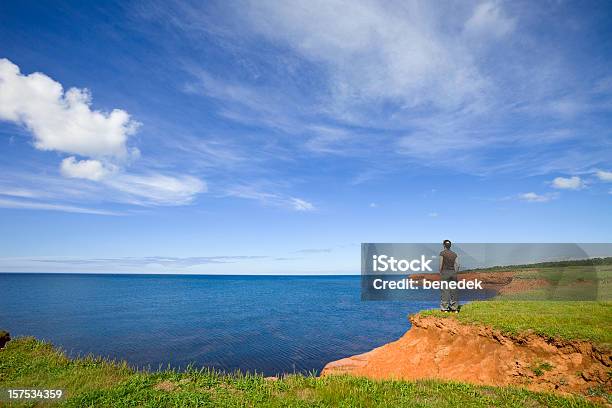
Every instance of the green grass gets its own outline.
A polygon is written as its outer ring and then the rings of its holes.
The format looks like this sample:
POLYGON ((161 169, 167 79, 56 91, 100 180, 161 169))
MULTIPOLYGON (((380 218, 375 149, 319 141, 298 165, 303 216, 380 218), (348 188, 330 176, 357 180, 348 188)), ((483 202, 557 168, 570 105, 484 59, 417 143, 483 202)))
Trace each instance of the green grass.
POLYGON ((541 362, 535 364, 530 367, 531 371, 537 376, 541 376, 543 375, 545 371, 549 371, 553 369, 553 365, 548 362, 541 362))
MULTIPOLYGON (((520 281, 539 280, 548 282, 547 286, 536 289, 498 296, 499 299, 508 300, 546 300, 569 301, 612 301, 612 266, 608 263, 589 265, 543 266, 525 265, 513 268, 507 267, 497 267, 472 271, 478 273, 513 272, 513 280, 520 281)), ((545 265, 549 263, 535 264, 536 265, 545 265)), ((606 262, 612 258, 605 258, 606 262)))
MULTIPOLYGON (((150 372, 134 371, 126 365, 91 357, 72 360, 50 345, 31 338, 20 338, 10 342, 0 353, 0 388, 64 388, 68 398, 55 405, 69 407, 248 407, 256 406, 271 407, 436 407, 518 407, 590 407, 597 406, 580 397, 563 397, 545 393, 536 393, 517 388, 476 386, 461 383, 432 381, 405 382, 401 381, 379 381, 343 376, 320 377, 291 375, 272 382, 258 375, 224 374, 208 370, 199 370, 150 372)), ((12 406, 34 406, 35 403, 20 403, 12 406)))
POLYGON ((552 338, 571 340, 587 340, 607 348, 612 346, 612 265, 604 263, 593 266, 585 265, 575 265, 534 268, 530 267, 516 271, 514 279, 538 279, 548 281, 551 285, 547 287, 523 292, 498 296, 488 301, 472 302, 463 306, 459 314, 451 315, 432 310, 420 312, 421 315, 457 318, 461 323, 474 324, 484 324, 498 329, 506 333, 513 334, 531 332, 552 338))
POLYGON ((580 301, 567 302, 555 301, 520 301, 492 300, 491 301, 473 302, 463 306, 460 313, 451 315, 432 310, 420 312, 419 315, 455 318, 464 323, 471 324, 484 324, 498 329, 505 333, 516 334, 530 331, 544 336, 569 340, 587 340, 605 347, 612 347, 612 302, 580 301))
POLYGON ((550 300, 573 301, 587 301, 591 300, 604 301, 612 301, 612 265, 605 264, 593 266, 575 266, 520 269, 513 278, 522 280, 541 279, 549 282, 551 286, 534 290, 500 296, 501 300, 550 300))

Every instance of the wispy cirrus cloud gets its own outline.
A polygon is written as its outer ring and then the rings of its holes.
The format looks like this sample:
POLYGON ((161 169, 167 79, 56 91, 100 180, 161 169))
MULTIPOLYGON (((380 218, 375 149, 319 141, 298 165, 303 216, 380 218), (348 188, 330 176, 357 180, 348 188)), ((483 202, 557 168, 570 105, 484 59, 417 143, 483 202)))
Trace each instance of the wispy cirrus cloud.
POLYGON ((327 253, 328 253, 332 252, 333 248, 308 248, 306 249, 301 249, 296 251, 296 253, 308 254, 327 253))
POLYGON ((231 80, 218 77, 201 68, 187 67, 194 79, 184 85, 184 91, 188 93, 203 95, 214 99, 220 102, 218 110, 219 115, 228 119, 247 124, 258 124, 283 131, 295 132, 301 123, 299 119, 301 109, 297 103, 298 97, 271 87, 263 85, 255 85, 249 82, 231 80))
POLYGON ((111 265, 115 267, 145 267, 151 265, 157 265, 169 267, 188 267, 200 265, 211 264, 233 263, 248 260, 253 260, 270 258, 269 256, 247 255, 228 255, 226 256, 210 256, 188 257, 168 257, 160 256, 138 257, 106 258, 33 258, 28 260, 32 262, 45 264, 55 264, 85 266, 104 266, 111 265))
POLYGON ((237 62, 246 69, 240 72, 220 72, 206 68, 189 70, 195 78, 185 89, 222 102, 220 113, 224 118, 296 135, 295 148, 319 155, 341 155, 362 160, 369 168, 376 157, 379 175, 401 170, 406 162, 431 167, 443 167, 473 174, 519 173, 531 175, 574 172, 603 164, 610 153, 609 143, 603 143, 605 127, 579 119, 595 112, 612 110, 612 93, 603 71, 587 76, 576 75, 567 55, 555 45, 555 40, 535 39, 534 32, 541 22, 536 17, 541 9, 496 1, 456 2, 451 8, 434 3, 359 1, 348 7, 341 1, 290 2, 245 0, 232 2, 234 13, 196 3, 181 4, 170 11, 156 11, 188 38, 212 38, 231 48, 237 62), (257 44, 258 56, 250 48, 257 44), (280 62, 266 64, 263 59, 280 62))
MULTIPOLYGON (((157 173, 137 174, 122 173, 121 176, 104 178, 98 181, 79 178, 68 178, 49 174, 46 167, 42 167, 39 172, 30 173, 22 171, 11 172, 0 178, 0 196, 7 196, 15 198, 26 198, 41 204, 52 204, 62 208, 81 207, 94 208, 109 204, 117 204, 125 206, 152 207, 163 205, 184 205, 192 203, 196 194, 207 190, 206 184, 197 178, 184 175, 177 175, 169 176, 157 173)), ((132 212, 128 207, 121 213, 128 214, 132 212)), ((36 209, 33 205, 30 209, 36 209)))
POLYGON ((44 202, 36 201, 38 202, 13 199, 0 198, 0 207, 3 208, 22 209, 37 210, 56 211, 74 213, 117 216, 126 215, 126 213, 107 210, 83 207, 58 203, 44 202))
POLYGON ((0 195, 15 197, 24 198, 39 198, 41 193, 29 189, 19 188, 20 187, 9 188, 0 187, 0 195))
POLYGON ((515 27, 515 21, 504 13, 499 3, 494 1, 487 1, 477 5, 469 19, 465 22, 464 31, 470 35, 478 37, 492 35, 498 37, 502 37, 512 32, 515 27))
POLYGON ((147 206, 154 205, 185 205, 193 202, 197 194, 207 191, 207 184, 196 177, 185 175, 168 175, 156 173, 148 174, 122 174, 120 177, 110 178, 103 183, 125 194, 124 201, 129 203, 147 206))
POLYGON ((260 189, 259 187, 251 185, 240 185, 229 188, 225 191, 224 196, 255 200, 267 206, 275 206, 301 212, 307 212, 314 211, 316 208, 314 204, 301 198, 290 196, 285 194, 268 192, 260 189))
MULTIPOLYGON (((17 272, 51 272, 58 271, 62 272, 99 273, 127 272, 132 273, 200 273, 204 272, 216 274, 222 271, 236 271, 236 265, 247 265, 251 267, 264 264, 268 265, 274 262, 283 262, 301 260, 319 253, 327 253, 333 251, 330 249, 310 249, 299 251, 295 251, 287 256, 259 254, 238 254, 199 256, 141 256, 119 257, 112 256, 102 257, 41 256, 19 257, 0 257, 0 271, 17 272)), ((241 274, 248 271, 241 269, 241 274)))

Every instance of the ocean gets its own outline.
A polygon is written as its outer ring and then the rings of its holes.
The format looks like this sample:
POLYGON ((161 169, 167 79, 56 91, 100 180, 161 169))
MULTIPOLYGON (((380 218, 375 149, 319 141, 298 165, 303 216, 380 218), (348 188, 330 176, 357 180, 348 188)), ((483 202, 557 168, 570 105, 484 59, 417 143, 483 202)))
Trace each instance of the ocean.
POLYGON ((367 351, 399 338, 410 326, 407 315, 421 310, 438 306, 436 297, 419 301, 360 301, 360 276, 229 276, 74 274, 14 274, 0 273, 0 330, 8 330, 12 336, 32 336, 52 342, 72 356, 92 354, 128 362, 141 368, 156 369, 169 366, 183 370, 189 363, 196 367, 209 367, 226 371, 258 372, 267 375, 298 372, 319 372, 327 362, 367 351))

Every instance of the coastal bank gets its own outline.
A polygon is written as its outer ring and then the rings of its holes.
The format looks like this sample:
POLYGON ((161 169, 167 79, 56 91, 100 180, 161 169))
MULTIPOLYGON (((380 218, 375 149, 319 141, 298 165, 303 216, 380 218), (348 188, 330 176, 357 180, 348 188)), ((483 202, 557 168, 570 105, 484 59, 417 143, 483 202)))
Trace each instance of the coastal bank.
MULTIPOLYGON (((468 271, 459 275, 459 280, 481 279, 485 287, 495 290, 497 296, 491 300, 471 302, 463 306, 459 314, 451 314, 433 310, 420 312, 409 317, 411 327, 401 338, 365 353, 348 357, 328 363, 322 371, 321 376, 347 375, 378 380, 417 380, 432 379, 446 381, 459 381, 466 384, 517 387, 566 395, 579 395, 601 404, 612 405, 612 284, 612 258, 490 268, 486 270, 468 271)), ((412 279, 436 281, 440 278, 437 274, 411 275, 412 279)))
MULTIPOLYGON (((524 387, 531 390, 581 395, 606 403, 611 390, 611 372, 612 354, 609 348, 589 340, 567 340, 560 337, 552 337, 529 330, 518 332, 504 331, 488 325, 461 322, 452 316, 431 312, 410 316, 412 327, 398 340, 362 354, 331 362, 323 369, 321 376, 340 375, 351 375, 380 380, 413 380, 434 379, 484 385, 524 387)), ((612 306, 601 306, 611 312, 612 306)))

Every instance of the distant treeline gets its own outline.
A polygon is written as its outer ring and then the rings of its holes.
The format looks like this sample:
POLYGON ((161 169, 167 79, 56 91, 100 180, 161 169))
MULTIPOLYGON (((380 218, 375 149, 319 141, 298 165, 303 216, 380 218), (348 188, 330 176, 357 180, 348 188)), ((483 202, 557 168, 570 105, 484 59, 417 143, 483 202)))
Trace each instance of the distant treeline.
POLYGON ((576 260, 572 260, 548 262, 544 262, 529 264, 512 265, 502 266, 497 266, 482 268, 476 268, 465 270, 465 272, 470 271, 487 271, 506 270, 521 269, 541 267, 541 268, 554 267, 583 266, 608 265, 612 265, 612 257, 607 257, 601 258, 593 258, 576 260))

